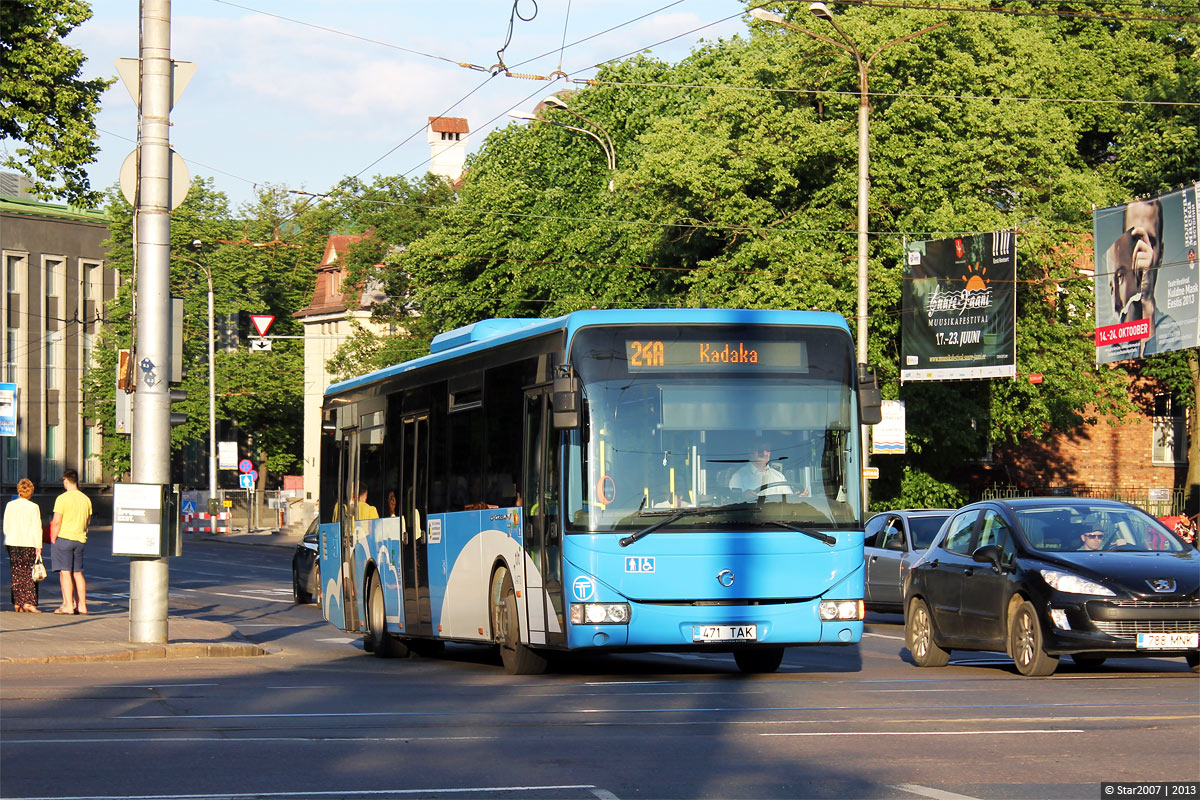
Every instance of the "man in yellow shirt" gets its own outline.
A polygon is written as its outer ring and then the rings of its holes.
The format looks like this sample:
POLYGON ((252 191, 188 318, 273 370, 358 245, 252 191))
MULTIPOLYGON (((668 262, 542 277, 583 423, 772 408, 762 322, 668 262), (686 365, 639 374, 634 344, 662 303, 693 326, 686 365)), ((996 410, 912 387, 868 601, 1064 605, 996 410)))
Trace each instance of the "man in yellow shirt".
POLYGON ((361 521, 379 519, 378 510, 367 502, 368 492, 366 485, 360 484, 359 489, 360 491, 357 504, 357 518, 361 521))
POLYGON ((53 613, 60 614, 87 614, 86 585, 83 573, 83 552, 92 510, 91 500, 78 489, 78 475, 75 469, 66 469, 63 474, 64 493, 56 497, 51 524, 52 556, 52 568, 59 573, 63 604, 53 613))

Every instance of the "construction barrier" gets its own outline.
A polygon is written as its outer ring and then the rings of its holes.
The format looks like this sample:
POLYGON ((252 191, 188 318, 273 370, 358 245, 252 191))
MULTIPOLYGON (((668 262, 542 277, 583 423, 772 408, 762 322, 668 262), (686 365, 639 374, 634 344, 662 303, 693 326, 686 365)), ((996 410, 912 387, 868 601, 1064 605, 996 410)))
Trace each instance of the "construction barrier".
POLYGON ((181 514, 182 528, 185 532, 197 532, 226 534, 230 532, 232 514, 228 512, 221 512, 214 514, 202 512, 181 514))

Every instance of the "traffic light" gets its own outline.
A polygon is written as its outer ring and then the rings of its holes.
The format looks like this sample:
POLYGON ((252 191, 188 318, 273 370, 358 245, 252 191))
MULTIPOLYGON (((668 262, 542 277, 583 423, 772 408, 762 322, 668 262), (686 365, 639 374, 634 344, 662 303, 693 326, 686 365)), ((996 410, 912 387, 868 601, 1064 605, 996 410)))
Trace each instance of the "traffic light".
MULTIPOLYGON (((172 410, 170 413, 170 426, 174 427, 188 423, 188 415, 181 411, 176 411, 172 410)), ((185 390, 176 388, 169 389, 170 402, 173 404, 177 402, 183 402, 187 400, 187 394, 185 390)))
POLYGON ((215 346, 224 352, 236 352, 239 344, 238 325, 238 319, 236 313, 218 315, 217 320, 216 342, 215 346))

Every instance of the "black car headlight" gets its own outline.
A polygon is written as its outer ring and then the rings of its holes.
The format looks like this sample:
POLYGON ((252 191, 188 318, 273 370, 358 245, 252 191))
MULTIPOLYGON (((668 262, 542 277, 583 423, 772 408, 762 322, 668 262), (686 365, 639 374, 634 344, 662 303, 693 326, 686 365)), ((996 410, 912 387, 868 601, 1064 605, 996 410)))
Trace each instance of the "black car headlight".
POLYGON ((1101 584, 1068 572, 1057 570, 1040 569, 1040 574, 1048 585, 1057 591, 1065 593, 1112 597, 1117 596, 1114 592, 1101 584))

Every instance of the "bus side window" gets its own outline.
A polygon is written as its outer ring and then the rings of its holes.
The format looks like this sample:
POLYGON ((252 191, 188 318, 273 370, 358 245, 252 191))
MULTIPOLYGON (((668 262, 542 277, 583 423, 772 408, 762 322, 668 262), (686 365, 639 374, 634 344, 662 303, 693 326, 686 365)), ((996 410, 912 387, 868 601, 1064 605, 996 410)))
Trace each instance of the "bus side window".
POLYGON ((322 523, 339 522, 338 508, 339 488, 338 484, 341 455, 341 442, 331 420, 329 427, 323 426, 321 433, 319 491, 318 497, 319 507, 319 518, 322 523))
POLYGON ((499 507, 510 507, 519 505, 517 494, 517 480, 521 473, 523 402, 522 386, 531 381, 536 360, 527 360, 486 370, 484 382, 485 429, 483 433, 484 472, 487 476, 486 501, 499 507))

